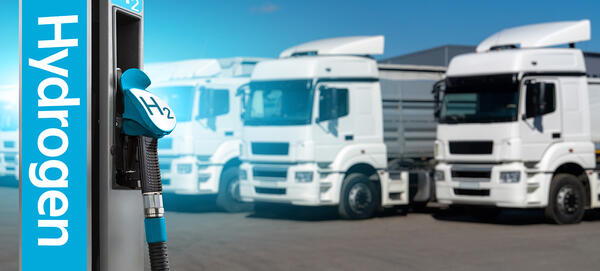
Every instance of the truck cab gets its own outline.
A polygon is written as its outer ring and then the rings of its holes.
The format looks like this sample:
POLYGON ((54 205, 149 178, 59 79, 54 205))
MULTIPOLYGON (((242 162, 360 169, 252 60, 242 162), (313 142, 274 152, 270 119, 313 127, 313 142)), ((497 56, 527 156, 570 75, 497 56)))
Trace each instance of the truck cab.
POLYGON ((439 112, 439 122, 435 147, 437 164, 435 174, 437 199, 440 203, 511 208, 544 208, 548 218, 557 223, 575 223, 581 220, 584 209, 599 206, 599 190, 596 171, 595 150, 590 126, 600 124, 591 122, 590 95, 599 95, 589 91, 592 79, 588 79, 582 51, 573 47, 575 42, 585 41, 590 38, 590 21, 583 21, 548 23, 518 27, 504 30, 483 41, 474 53, 457 56, 451 61, 446 74, 444 95, 439 112))
POLYGON ((217 204, 226 211, 234 212, 246 210, 250 207, 241 201, 239 194, 238 174, 241 127, 241 113, 244 96, 252 69, 260 59, 254 58, 235 58, 231 59, 203 59, 169 63, 149 64, 146 68, 154 75, 155 80, 150 91, 157 95, 172 107, 177 118, 177 130, 160 140, 158 147, 163 185, 163 190, 167 193, 194 195, 217 195, 217 204))
POLYGON ((337 206, 342 217, 354 219, 371 217, 378 207, 388 207, 408 204, 408 173, 389 172, 387 150, 383 137, 383 130, 381 88, 377 63, 370 55, 383 54, 384 40, 383 36, 335 38, 311 42, 285 50, 278 59, 258 63, 252 74, 244 118, 240 169, 241 193, 243 200, 251 202, 276 203, 310 206, 337 206))

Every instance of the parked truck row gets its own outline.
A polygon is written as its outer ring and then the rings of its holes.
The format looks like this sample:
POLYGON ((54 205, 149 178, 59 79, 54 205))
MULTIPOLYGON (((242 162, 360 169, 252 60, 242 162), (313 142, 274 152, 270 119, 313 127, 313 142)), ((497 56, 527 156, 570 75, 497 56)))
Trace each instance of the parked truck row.
MULTIPOLYGON (((243 131, 240 174, 242 198, 247 201, 287 203, 297 205, 337 205, 342 218, 368 218, 379 208, 393 207, 431 198, 428 179, 431 167, 428 140, 434 136, 427 117, 433 103, 438 121, 435 145, 435 195, 439 203, 479 207, 543 208, 548 219, 558 224, 578 223, 587 209, 600 207, 600 186, 597 162, 600 120, 591 113, 600 106, 600 79, 588 78, 582 51, 575 48, 575 43, 590 40, 590 21, 576 21, 539 24, 506 29, 489 37, 478 46, 476 52, 455 57, 450 63, 444 80, 434 85, 436 70, 421 70, 417 78, 404 73, 401 80, 388 80, 371 56, 383 53, 383 37, 358 37, 323 40, 300 45, 284 51, 278 59, 259 63, 252 74, 243 131)), ((494 215, 497 209, 488 208, 486 213, 494 215)))
MULTIPOLYGON (((594 112, 600 110, 600 79, 588 75, 582 51, 574 45, 590 39, 590 21, 583 20, 540 24, 505 29, 484 40, 474 52, 454 57, 447 68, 439 66, 380 64, 374 57, 384 53, 384 36, 343 37, 309 42, 284 50, 277 59, 251 58, 204 59, 146 65, 146 70, 154 82, 151 91, 171 105, 178 118, 178 129, 158 142, 164 192, 189 195, 213 195, 220 208, 230 212, 249 211, 254 203, 311 206, 337 206, 340 215, 351 220, 372 217, 378 210, 426 204, 436 199, 441 204, 484 208, 488 215, 495 215, 500 208, 543 208, 548 219, 560 225, 581 222, 585 209, 600 208, 600 120, 594 112)), ((17 174, 18 132, 16 115, 5 114, 0 117, 0 175, 17 174)), ((15 106, 0 98, 0 107, 5 107, 15 106)))
MULTIPOLYGON (((244 124, 249 124, 252 109, 243 107, 252 99, 256 105, 256 95, 252 90, 251 75, 258 62, 266 59, 246 58, 229 59, 204 59, 146 65, 146 69, 153 79, 153 92, 174 106, 178 119, 178 127, 172 134, 162 139, 158 145, 165 192, 189 195, 216 195, 217 204, 226 211, 235 212, 248 210, 251 205, 243 201, 238 173, 246 173, 239 170, 244 149, 242 142, 244 124)), ((433 117, 434 102, 431 93, 431 86, 443 77, 445 68, 402 65, 377 65, 372 58, 349 57, 349 59, 365 60, 373 65, 375 76, 368 74, 358 74, 359 77, 379 84, 378 71, 383 74, 381 81, 386 98, 375 102, 386 103, 385 124, 395 128, 386 130, 387 141, 393 154, 390 163, 400 166, 400 164, 411 165, 416 172, 411 172, 413 185, 427 187, 426 192, 411 196, 423 205, 431 198, 433 188, 428 173, 432 170, 433 144, 435 137, 435 121, 433 117)), ((343 123, 340 131, 327 130, 324 136, 331 136, 330 132, 341 133, 350 133, 353 128, 343 123)), ((283 103, 295 103, 297 97, 291 96, 283 103)), ((379 110, 361 118, 370 118, 383 112, 379 110)), ((383 46, 383 37, 376 37, 377 46, 383 46)), ((357 133, 357 143, 362 144, 364 135, 357 133)), ((374 127, 363 127, 363 133, 376 133, 369 131, 374 127)), ((344 44, 354 38, 332 42, 344 44)), ((407 200, 409 195, 405 193, 403 200, 407 200)), ((348 64, 342 61, 337 67, 348 64)), ((306 112, 313 109, 300 108, 306 112)), ((408 184, 393 184, 400 187, 408 184)), ((281 119, 290 117, 282 114, 281 119)), ((275 130, 281 123, 276 123, 275 130)), ((383 134, 379 132, 380 141, 383 134)), ((382 108, 380 104, 374 108, 382 108)), ((362 72, 361 66, 357 71, 362 72)))

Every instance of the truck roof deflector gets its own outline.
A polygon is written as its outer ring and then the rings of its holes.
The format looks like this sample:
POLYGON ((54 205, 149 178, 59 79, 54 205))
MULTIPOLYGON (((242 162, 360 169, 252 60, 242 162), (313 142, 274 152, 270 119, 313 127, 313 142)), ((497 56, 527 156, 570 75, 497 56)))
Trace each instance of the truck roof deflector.
POLYGON ((284 51, 280 54, 280 58, 290 57, 295 55, 304 54, 329 55, 381 55, 384 51, 384 36, 378 35, 380 36, 359 36, 328 39, 314 41, 295 46, 284 51))
POLYGON ((572 43, 590 40, 591 36, 590 25, 590 20, 556 22, 528 25, 506 29, 494 34, 486 39, 478 45, 476 52, 486 52, 495 47, 502 46, 518 45, 522 48, 536 48, 552 46, 572 43))

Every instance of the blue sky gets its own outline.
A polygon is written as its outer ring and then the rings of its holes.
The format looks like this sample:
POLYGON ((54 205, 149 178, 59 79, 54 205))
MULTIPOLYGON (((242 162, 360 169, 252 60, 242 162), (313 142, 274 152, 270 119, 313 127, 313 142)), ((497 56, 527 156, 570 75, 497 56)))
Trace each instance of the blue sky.
MULTIPOLYGON (((311 40, 337 36, 382 34, 386 36, 386 51, 384 58, 447 44, 477 44, 486 37, 503 28, 526 24, 562 20, 573 20, 587 18, 592 21, 592 41, 580 44, 584 50, 600 52, 600 1, 595 0, 581 1, 516 1, 512 0, 494 1, 452 1, 348 0, 300 0, 296 1, 230 0, 207 1, 203 0, 183 0, 175 1, 147 0, 145 4, 145 62, 167 61, 194 58, 244 56, 275 57, 285 48, 311 40)), ((18 0, 6 0, 0 12, 0 34, 3 38, 0 44, 0 84, 16 84, 18 79, 18 0)))

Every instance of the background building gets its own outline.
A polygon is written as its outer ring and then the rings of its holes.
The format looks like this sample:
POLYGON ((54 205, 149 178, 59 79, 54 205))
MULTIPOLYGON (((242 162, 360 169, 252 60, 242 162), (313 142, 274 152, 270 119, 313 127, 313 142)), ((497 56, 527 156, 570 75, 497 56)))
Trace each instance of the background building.
MULTIPOLYGON (((398 56, 385 59, 379 61, 380 64, 393 64, 416 65, 439 66, 447 67, 453 57, 462 54, 475 52, 476 46, 464 45, 456 45, 448 44, 450 45, 445 45, 398 56)), ((600 77, 600 53, 596 52, 584 52, 585 59, 588 76, 593 77, 600 77)))

